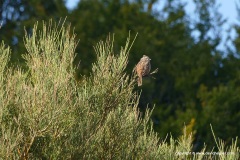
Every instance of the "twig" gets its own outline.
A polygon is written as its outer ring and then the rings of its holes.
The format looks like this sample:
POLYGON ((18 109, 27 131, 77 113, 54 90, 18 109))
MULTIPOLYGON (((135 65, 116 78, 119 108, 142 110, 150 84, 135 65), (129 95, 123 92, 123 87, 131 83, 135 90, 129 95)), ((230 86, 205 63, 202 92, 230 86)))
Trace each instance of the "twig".
POLYGON ((154 74, 158 72, 158 68, 156 68, 152 73, 151 71, 150 75, 154 74))
POLYGON ((156 79, 156 78, 152 76, 154 74, 158 72, 158 68, 157 67, 154 71, 143 77, 149 77, 155 79, 156 79))

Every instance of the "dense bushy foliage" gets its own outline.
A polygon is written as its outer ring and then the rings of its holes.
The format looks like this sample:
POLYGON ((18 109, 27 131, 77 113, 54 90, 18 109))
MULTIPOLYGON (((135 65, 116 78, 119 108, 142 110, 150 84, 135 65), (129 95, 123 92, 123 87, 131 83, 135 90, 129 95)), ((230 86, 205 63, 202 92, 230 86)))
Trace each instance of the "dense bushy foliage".
MULTIPOLYGON (((85 110, 76 110, 71 107, 73 114, 69 111, 55 105, 65 106, 65 104, 76 107, 80 103, 78 97, 82 96, 81 92, 87 93, 89 97, 84 103, 115 105, 127 97, 122 91, 123 87, 122 83, 131 85, 126 92, 133 95, 125 101, 133 104, 128 105, 135 106, 143 113, 138 117, 143 118, 148 107, 152 112, 150 118, 153 122, 153 130, 157 132, 159 138, 164 139, 170 133, 176 139, 182 135, 185 125, 187 135, 192 132, 193 146, 193 151, 199 151, 204 147, 204 143, 207 143, 206 151, 211 151, 215 144, 211 131, 210 124, 214 126, 214 133, 228 145, 232 144, 232 138, 239 136, 240 120, 239 80, 240 63, 239 54, 240 30, 238 24, 230 27, 228 31, 236 31, 236 36, 231 39, 230 32, 225 32, 222 26, 226 21, 218 9, 218 0, 197 0, 187 1, 195 6, 194 13, 189 13, 186 9, 186 1, 174 0, 80 0, 76 7, 69 11, 65 4, 65 0, 52 1, 38 0, 19 0, 15 1, 3 0, 0 3, 0 40, 10 47, 11 51, 2 44, 1 77, 1 103, 7 103, 8 109, 3 119, 6 126, 10 123, 16 126, 22 118, 24 125, 37 123, 38 120, 14 116, 18 113, 31 114, 41 113, 42 123, 49 123, 49 129, 57 123, 68 130, 75 120, 80 111, 86 113, 85 110), (154 75, 155 79, 145 78, 142 87, 133 87, 133 78, 128 76, 144 53, 152 59, 151 63, 153 69, 158 68, 159 72, 154 75), (56 32, 43 25, 36 27, 43 32, 49 31, 49 35, 34 33, 32 27, 36 21, 47 20, 52 17, 56 22, 63 17, 67 17, 66 24, 71 24, 76 34, 69 33, 68 37, 75 39, 79 44, 70 47, 66 37, 62 38, 65 33, 60 32, 62 25, 56 32), (125 39, 129 34, 130 30, 132 35, 138 34, 131 49, 131 53, 122 59, 115 54, 109 58, 104 58, 100 53, 105 49, 110 50, 114 53, 118 53, 124 45, 125 39), (25 104, 40 105, 49 104, 56 108, 39 109, 35 110, 26 108, 26 111, 19 108, 14 110, 15 106, 27 105, 25 104), (47 121, 44 112, 50 112, 53 117, 57 116, 62 117, 69 116, 69 122, 47 121), (108 40, 108 45, 103 42, 98 43, 94 50, 92 46, 107 36, 110 32, 115 34, 114 45, 108 40), (230 37, 226 43, 231 45, 223 45, 223 32, 230 37), (115 95, 120 91, 116 87, 122 87, 120 97, 115 95), (96 84, 103 84, 108 90, 103 92, 104 88, 96 84), (24 31, 32 36, 26 36, 23 42, 24 31), (109 98, 104 101, 99 99, 98 96, 109 98), (108 95, 113 95, 117 100, 110 99, 108 95), (13 121, 9 121, 8 117, 16 117, 13 121), (86 90, 79 90, 83 84, 86 90), (111 79, 105 80, 109 73, 111 79), (59 109, 65 111, 58 115, 59 109), (48 36, 55 37, 52 41, 48 36), (64 92, 70 92, 66 97, 64 92), (134 92, 141 93, 140 97, 134 92), (104 70, 98 67, 109 68, 104 70), (40 102, 41 98, 47 101, 40 102), (23 96, 29 96, 26 100, 23 96), (34 97, 36 100, 28 100, 34 97), (100 61, 105 63, 100 65, 100 61), (90 94, 93 91, 97 93, 90 94), (56 54, 61 51, 60 55, 56 54)), ((112 109, 97 108, 98 117, 112 111, 112 109)), ((45 134, 44 125, 33 131, 38 132, 42 129, 45 134)), ((17 141, 23 134, 18 134, 12 142, 17 141)), ((8 132, 14 134, 20 130, 15 129, 8 132)), ((45 139, 40 142, 42 146, 47 145, 45 139)), ((98 124, 100 122, 92 120, 90 115, 88 120, 98 124)), ((33 134, 30 129, 25 133, 29 135, 33 134)), ((25 138, 30 143, 31 136, 25 138)), ((165 140, 170 143, 170 135, 165 140)), ((240 146, 240 140, 236 144, 240 146)))
MULTIPOLYGON (((63 24, 52 24, 51 20, 47 26, 44 22, 41 30, 38 29, 38 24, 35 25, 31 35, 25 35, 24 41, 27 52, 24 57, 27 65, 27 70, 22 70, 21 67, 16 68, 6 67, 10 57, 10 49, 3 44, 0 47, 0 60, 2 65, 0 67, 0 118, 0 158, 5 159, 34 159, 38 158, 43 159, 174 159, 191 157, 197 159, 203 158, 203 154, 197 155, 189 154, 192 150, 192 136, 185 131, 184 135, 176 142, 172 137, 169 144, 164 140, 159 139, 156 132, 153 131, 150 119, 151 111, 147 110, 143 118, 137 108, 138 104, 139 96, 133 89, 136 83, 134 75, 130 76, 125 72, 128 62, 129 50, 131 47, 130 37, 118 53, 113 52, 113 39, 107 38, 106 42, 101 41, 96 45, 95 49, 97 60, 93 65, 91 75, 88 77, 83 76, 81 81, 77 81, 74 76, 75 69, 73 65, 75 54, 76 43, 75 34, 71 32, 69 27, 64 27, 63 24)), ((225 150, 234 153, 230 155, 224 155, 222 159, 226 158, 235 159, 239 156, 236 144, 232 144, 232 148, 225 150)), ((224 150, 224 145, 220 144, 218 148, 224 150)))

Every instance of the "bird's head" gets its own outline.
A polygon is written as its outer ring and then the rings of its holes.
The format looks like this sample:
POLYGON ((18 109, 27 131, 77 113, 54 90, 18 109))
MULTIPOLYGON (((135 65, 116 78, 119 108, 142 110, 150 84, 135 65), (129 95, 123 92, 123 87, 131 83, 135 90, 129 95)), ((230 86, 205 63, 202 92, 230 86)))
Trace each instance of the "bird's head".
POLYGON ((145 60, 151 61, 149 60, 151 60, 148 56, 144 55, 143 55, 142 59, 145 60))

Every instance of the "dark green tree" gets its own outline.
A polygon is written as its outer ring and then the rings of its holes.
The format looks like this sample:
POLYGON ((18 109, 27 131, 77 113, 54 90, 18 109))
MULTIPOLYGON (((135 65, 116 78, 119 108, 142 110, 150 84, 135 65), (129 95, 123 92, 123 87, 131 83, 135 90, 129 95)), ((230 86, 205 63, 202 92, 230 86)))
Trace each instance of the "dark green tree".
POLYGON ((6 45, 10 45, 13 51, 11 58, 11 61, 16 64, 22 63, 20 64, 23 65, 21 55, 25 53, 26 51, 23 44, 24 30, 25 29, 31 34, 32 27, 35 22, 38 21, 49 20, 47 19, 52 18, 58 21, 62 17, 64 18, 68 12, 64 2, 64 0, 51 1, 39 0, 2 0, 0 7, 0 21, 3 22, 2 28, 0 30, 1 40, 5 40, 6 45))
MULTIPOLYGON (((240 117, 240 111, 239 107, 240 103, 239 94, 240 74, 239 47, 239 39, 240 30, 238 25, 235 25, 235 29, 237 34, 236 38, 232 41, 234 46, 233 50, 229 48, 224 58, 223 57, 219 60, 215 62, 217 69, 212 70, 215 71, 215 76, 211 79, 215 81, 209 81, 201 85, 198 92, 198 96, 200 100, 202 109, 201 111, 198 123, 199 132, 198 137, 202 141, 208 141, 212 139, 212 135, 208 134, 209 126, 211 123, 217 136, 223 139, 227 143, 225 144, 230 144, 233 137, 239 136, 240 130, 239 131, 240 125, 239 121, 240 117)), ((209 146, 213 145, 213 141, 211 145, 209 146)), ((240 144, 238 141, 238 145, 240 144)))

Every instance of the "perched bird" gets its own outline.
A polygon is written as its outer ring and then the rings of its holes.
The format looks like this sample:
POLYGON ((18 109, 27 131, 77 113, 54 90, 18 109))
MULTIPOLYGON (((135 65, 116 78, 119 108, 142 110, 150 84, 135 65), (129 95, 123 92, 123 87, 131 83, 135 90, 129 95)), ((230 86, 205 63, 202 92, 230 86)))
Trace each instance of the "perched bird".
POLYGON ((138 76, 138 86, 141 86, 142 84, 142 77, 149 75, 151 68, 150 60, 151 60, 148 56, 144 55, 143 56, 138 63, 135 68, 135 70, 138 76))

